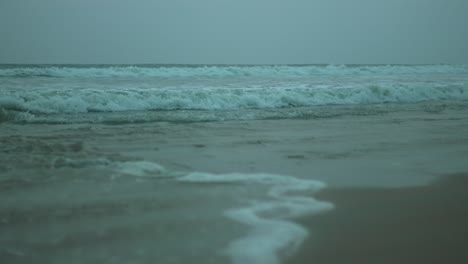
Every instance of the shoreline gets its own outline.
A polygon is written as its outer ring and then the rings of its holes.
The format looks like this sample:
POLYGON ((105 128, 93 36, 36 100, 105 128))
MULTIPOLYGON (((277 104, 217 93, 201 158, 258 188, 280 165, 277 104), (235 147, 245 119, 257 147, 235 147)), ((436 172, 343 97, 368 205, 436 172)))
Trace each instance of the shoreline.
POLYGON ((297 222, 304 226, 311 232, 308 240, 304 243, 296 254, 284 262, 288 264, 317 263, 325 264, 344 263, 350 262, 366 264, 385 263, 416 264, 421 263, 468 263, 468 241, 465 237, 468 233, 468 191, 468 172, 444 176, 427 186, 391 188, 332 188, 326 189, 314 196, 321 200, 331 202, 337 207, 333 211, 300 219, 297 222))
MULTIPOLYGON (((213 264, 229 262, 223 250, 231 242, 249 232, 245 225, 230 220, 221 213, 227 208, 236 208, 240 198, 256 201, 260 191, 255 185, 178 184, 164 177, 158 180, 160 166, 171 172, 195 173, 200 172, 216 175, 243 174, 269 174, 289 176, 302 180, 314 180, 326 183, 330 187, 312 197, 335 204, 337 210, 304 218, 289 218, 310 232, 308 240, 283 263, 347 263, 351 259, 353 263, 427 263, 446 263, 432 256, 425 260, 421 255, 443 248, 443 257, 466 258, 456 255, 464 245, 463 226, 468 220, 466 210, 465 181, 447 186, 438 184, 427 186, 437 177, 467 171, 468 111, 466 104, 445 105, 428 103, 416 106, 396 106, 382 114, 360 115, 332 115, 343 112, 341 108, 327 108, 329 118, 318 118, 208 122, 165 122, 125 124, 0 124, 0 173, 3 187, 1 229, 5 234, 0 244, 0 259, 15 257, 22 264, 27 258, 47 262, 59 262, 71 258, 86 262, 101 262, 116 257, 127 262, 152 263, 184 263, 191 262, 213 264), (403 239, 398 234, 415 234, 417 238, 403 239), (438 245, 447 241, 455 245, 438 245), (456 192, 461 198, 452 198, 456 192), (120 166, 127 162, 133 166, 120 166)), ((267 235, 276 228, 266 227, 267 235)))

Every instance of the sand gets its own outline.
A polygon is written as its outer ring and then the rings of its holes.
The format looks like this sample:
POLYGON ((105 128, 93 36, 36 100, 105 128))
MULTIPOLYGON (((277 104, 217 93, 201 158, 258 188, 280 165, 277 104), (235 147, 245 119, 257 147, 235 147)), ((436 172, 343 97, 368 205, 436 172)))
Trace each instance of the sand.
POLYGON ((295 257, 286 262, 290 264, 309 263, 331 264, 336 263, 386 264, 395 263, 403 264, 432 263, 468 263, 468 173, 464 173, 441 178, 437 183, 424 187, 390 188, 343 188, 329 189, 321 193, 318 198, 334 202, 337 208, 328 213, 299 220, 302 224, 310 228, 311 234, 309 239, 295 257))

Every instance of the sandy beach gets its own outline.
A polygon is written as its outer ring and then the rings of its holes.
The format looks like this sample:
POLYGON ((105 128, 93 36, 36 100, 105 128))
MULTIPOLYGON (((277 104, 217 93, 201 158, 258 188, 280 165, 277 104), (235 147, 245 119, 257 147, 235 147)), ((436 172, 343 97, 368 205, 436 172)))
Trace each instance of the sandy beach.
POLYGON ((396 263, 408 264, 425 263, 468 263, 468 225, 468 191, 468 172, 454 175, 446 175, 430 185, 422 187, 388 188, 344 188, 328 189, 317 196, 321 199, 332 201, 337 209, 323 215, 318 215, 299 221, 311 229, 311 238, 302 248, 298 254, 285 263, 320 263, 324 264, 339 263, 381 263, 385 264, 396 263))

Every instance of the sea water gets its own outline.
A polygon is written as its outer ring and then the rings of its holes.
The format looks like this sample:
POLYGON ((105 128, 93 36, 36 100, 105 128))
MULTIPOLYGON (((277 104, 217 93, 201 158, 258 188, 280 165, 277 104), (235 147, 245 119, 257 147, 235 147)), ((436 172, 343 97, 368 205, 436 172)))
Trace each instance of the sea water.
MULTIPOLYGON (((413 105, 424 103, 427 111, 436 111, 447 106, 465 107, 468 99, 468 65, 261 65, 255 66, 217 65, 1 65, 0 73, 0 258, 8 263, 248 263, 272 264, 279 263, 298 248, 311 232, 294 221, 300 217, 332 210, 333 204, 315 199, 314 194, 327 186, 314 175, 294 175, 294 169, 270 169, 266 172, 254 167, 255 160, 263 160, 262 156, 250 157, 252 167, 239 166, 235 158, 216 164, 216 155, 223 157, 250 156, 246 151, 289 137, 255 140, 245 136, 259 132, 250 125, 261 121, 296 119, 306 120, 329 119, 347 115, 370 116, 385 114, 400 106, 411 110, 413 105), (204 154, 205 144, 190 142, 192 138, 208 131, 216 136, 208 139, 214 147, 212 152, 204 154), (212 132, 210 128, 219 129, 218 122, 249 122, 236 127, 212 132), (184 162, 186 144, 191 144, 192 159, 184 162), (248 147, 236 148, 244 140, 248 147)), ((303 155, 289 155, 288 159, 301 161, 303 155)))
POLYGON ((302 107, 333 105, 361 105, 391 103, 413 103, 431 100, 468 100, 467 90, 468 66, 444 65, 409 66, 400 65, 362 66, 329 65, 317 66, 168 66, 161 65, 119 66, 29 65, 21 66, 3 65, 0 69, 0 108, 2 112, 2 121, 54 123, 52 122, 102 122, 109 121, 120 122, 172 121, 176 120, 191 121, 210 121, 234 119, 251 119, 300 117, 303 111, 296 111, 302 107))

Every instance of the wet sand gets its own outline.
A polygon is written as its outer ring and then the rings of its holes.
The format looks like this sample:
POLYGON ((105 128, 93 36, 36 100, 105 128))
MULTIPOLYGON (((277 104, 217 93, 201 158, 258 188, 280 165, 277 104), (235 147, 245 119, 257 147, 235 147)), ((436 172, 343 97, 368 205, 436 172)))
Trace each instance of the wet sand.
POLYGON ((295 256, 285 263, 294 264, 311 263, 330 264, 355 263, 384 264, 397 263, 401 264, 436 263, 468 263, 468 172, 444 177, 430 185, 425 187, 383 188, 339 188, 324 190, 318 197, 324 200, 331 201, 336 205, 336 209, 328 213, 309 217, 299 222, 311 230, 311 236, 295 256))

